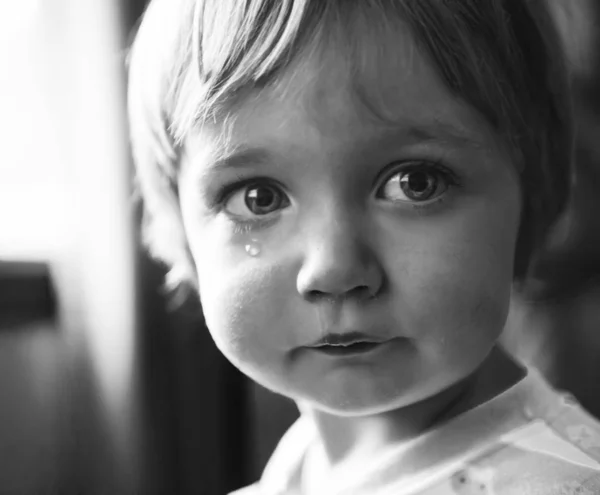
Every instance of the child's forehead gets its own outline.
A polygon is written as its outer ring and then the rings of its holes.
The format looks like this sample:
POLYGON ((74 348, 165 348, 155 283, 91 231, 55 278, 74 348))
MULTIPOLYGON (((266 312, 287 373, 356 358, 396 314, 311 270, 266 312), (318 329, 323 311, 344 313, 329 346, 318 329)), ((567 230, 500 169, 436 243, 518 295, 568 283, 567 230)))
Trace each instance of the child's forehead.
POLYGON ((416 53, 417 48, 414 40, 405 28, 399 26, 395 32, 375 34, 366 32, 357 32, 351 42, 340 34, 320 39, 317 45, 310 45, 296 55, 288 66, 281 70, 267 87, 252 92, 259 100, 261 96, 282 101, 301 101, 306 105, 309 101, 318 108, 331 103, 334 96, 351 101, 358 110, 360 100, 367 99, 370 105, 386 106, 383 100, 394 98, 397 89, 402 83, 418 74, 420 77, 434 79, 430 66, 420 54, 416 53))
MULTIPOLYGON (((306 45, 294 53, 290 63, 277 73, 265 90, 268 96, 288 101, 293 100, 312 101, 320 108, 322 103, 327 103, 335 93, 348 99, 357 99, 363 103, 385 107, 396 91, 403 82, 417 74, 422 78, 436 79, 433 67, 421 53, 416 41, 406 23, 400 19, 380 25, 365 18, 362 23, 356 22, 356 27, 331 24, 326 33, 318 34, 306 45)), ((253 93, 257 95, 262 91, 258 90, 253 93)))
MULTIPOLYGON (((383 30, 378 33, 356 32, 352 43, 341 36, 330 36, 316 45, 308 46, 266 86, 247 88, 221 116, 220 123, 228 136, 269 136, 285 135, 287 126, 297 129, 299 120, 307 132, 316 132, 323 136, 353 139, 358 135, 369 138, 369 132, 382 139, 399 130, 406 130, 423 136, 437 133, 446 137, 456 136, 472 143, 484 146, 488 136, 480 131, 487 130, 487 123, 470 107, 451 93, 438 75, 433 65, 421 51, 407 28, 401 23, 393 30, 383 30)), ((294 139, 303 138, 296 133, 294 139)))

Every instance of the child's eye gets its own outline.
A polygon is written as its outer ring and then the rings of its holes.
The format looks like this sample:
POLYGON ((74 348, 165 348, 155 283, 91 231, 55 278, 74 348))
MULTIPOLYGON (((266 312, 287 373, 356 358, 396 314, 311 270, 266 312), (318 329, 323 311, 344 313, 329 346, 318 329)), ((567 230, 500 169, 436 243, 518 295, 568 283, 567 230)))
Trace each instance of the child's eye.
POLYGON ((428 164, 417 162, 413 162, 391 176, 379 189, 377 193, 377 198, 386 199, 395 202, 422 203, 435 199, 443 195, 449 187, 457 184, 456 179, 450 171, 439 165, 435 164, 428 164))
POLYGON ((289 206, 290 202, 285 193, 279 187, 269 184, 264 184, 254 183, 239 189, 230 195, 225 204, 225 208, 227 212, 238 217, 265 216, 289 206))

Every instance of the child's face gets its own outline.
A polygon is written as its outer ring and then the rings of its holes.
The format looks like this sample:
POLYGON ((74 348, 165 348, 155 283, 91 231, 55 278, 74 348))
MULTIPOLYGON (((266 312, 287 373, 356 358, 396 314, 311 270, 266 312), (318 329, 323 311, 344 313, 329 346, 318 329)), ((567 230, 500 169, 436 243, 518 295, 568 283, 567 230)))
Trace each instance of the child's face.
POLYGON ((434 395, 475 371, 489 353, 505 323, 512 281, 513 263, 520 213, 519 176, 488 125, 449 92, 408 38, 399 35, 392 48, 397 61, 372 68, 368 91, 394 123, 376 118, 359 103, 343 65, 329 56, 301 60, 276 89, 262 89, 248 95, 236 108, 227 147, 218 139, 220 128, 206 125, 188 144, 179 183, 182 214, 198 278, 205 319, 217 346, 234 365, 261 384, 296 400, 306 401, 323 410, 344 415, 373 413, 398 408, 434 395), (386 342, 369 351, 353 355, 331 355, 309 346, 326 334, 358 332, 386 342))

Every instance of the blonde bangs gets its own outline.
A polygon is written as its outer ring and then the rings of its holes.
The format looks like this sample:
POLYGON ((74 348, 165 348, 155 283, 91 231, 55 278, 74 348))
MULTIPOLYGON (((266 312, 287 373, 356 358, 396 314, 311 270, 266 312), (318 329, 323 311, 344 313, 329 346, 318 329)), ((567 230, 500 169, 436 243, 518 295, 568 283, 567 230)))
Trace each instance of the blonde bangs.
POLYGON ((208 0, 204 2, 197 2, 192 33, 188 39, 193 43, 187 48, 191 55, 179 85, 174 92, 170 130, 176 142, 181 143, 188 132, 199 123, 216 119, 226 105, 230 104, 242 90, 266 86, 286 66, 309 39, 314 41, 320 22, 325 17, 327 2, 318 3, 307 0, 290 0, 272 1, 250 0, 243 2, 232 0, 208 0))

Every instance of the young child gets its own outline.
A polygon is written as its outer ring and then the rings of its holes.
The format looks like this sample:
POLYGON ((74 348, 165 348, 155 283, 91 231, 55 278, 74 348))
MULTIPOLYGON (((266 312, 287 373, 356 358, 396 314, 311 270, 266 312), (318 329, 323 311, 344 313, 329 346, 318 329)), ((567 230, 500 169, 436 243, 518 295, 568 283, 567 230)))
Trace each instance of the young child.
POLYGON ((153 0, 147 10, 131 53, 129 102, 134 156, 146 212, 144 231, 151 252, 170 266, 169 285, 194 287, 200 297, 207 325, 218 348, 237 368, 262 385, 297 402, 302 415, 282 439, 260 481, 238 493, 249 494, 600 494, 600 427, 575 402, 551 389, 536 372, 522 368, 496 345, 505 323, 513 284, 525 279, 530 259, 564 206, 570 181, 571 131, 566 77, 556 37, 543 3, 533 0, 153 0))

